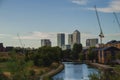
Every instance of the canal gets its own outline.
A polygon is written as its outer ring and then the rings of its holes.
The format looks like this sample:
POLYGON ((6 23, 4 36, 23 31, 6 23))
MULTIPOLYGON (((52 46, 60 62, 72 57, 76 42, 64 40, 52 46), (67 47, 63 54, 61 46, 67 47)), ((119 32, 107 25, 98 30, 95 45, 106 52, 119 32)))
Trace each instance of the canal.
POLYGON ((94 73, 97 74, 98 74, 98 70, 94 68, 87 65, 88 64, 84 64, 69 62, 64 62, 65 67, 64 70, 59 73, 53 77, 53 80, 89 80, 89 75, 94 73))

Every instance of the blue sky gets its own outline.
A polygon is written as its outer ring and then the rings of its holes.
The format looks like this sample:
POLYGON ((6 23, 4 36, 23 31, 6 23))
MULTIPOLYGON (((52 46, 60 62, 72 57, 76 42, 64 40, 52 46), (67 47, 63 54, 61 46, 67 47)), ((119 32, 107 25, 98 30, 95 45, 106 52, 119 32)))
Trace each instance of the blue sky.
POLYGON ((85 43, 86 39, 91 38, 98 38, 99 32, 99 28, 96 15, 93 7, 95 6, 96 4, 101 24, 105 37, 103 40, 104 44, 105 43, 111 40, 120 40, 120 27, 119 27, 113 14, 115 11, 117 15, 120 22, 120 9, 119 4, 120 6, 120 0, 0 0, 0 42, 4 42, 4 46, 21 46, 19 42, 17 34, 19 34, 23 44, 27 47, 38 47, 42 44, 40 44, 40 39, 46 38, 51 39, 53 47, 54 45, 55 47, 57 42, 56 35, 56 34, 62 32, 66 33, 66 45, 67 43, 67 34, 72 33, 73 33, 74 30, 78 29, 81 33, 81 42, 85 47, 85 43))

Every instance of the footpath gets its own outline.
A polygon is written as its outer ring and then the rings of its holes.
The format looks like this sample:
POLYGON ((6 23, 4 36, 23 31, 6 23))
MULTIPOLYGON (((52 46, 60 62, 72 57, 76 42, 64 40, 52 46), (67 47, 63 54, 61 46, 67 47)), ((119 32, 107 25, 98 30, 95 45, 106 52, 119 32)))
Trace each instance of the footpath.
POLYGON ((42 75, 41 77, 40 75, 40 80, 44 80, 44 78, 49 77, 51 77, 58 73, 64 69, 64 64, 60 64, 58 68, 50 71, 50 72, 47 73, 42 75))
POLYGON ((101 64, 97 63, 88 63, 91 65, 98 68, 98 69, 107 70, 113 70, 113 67, 111 67, 108 65, 101 64))

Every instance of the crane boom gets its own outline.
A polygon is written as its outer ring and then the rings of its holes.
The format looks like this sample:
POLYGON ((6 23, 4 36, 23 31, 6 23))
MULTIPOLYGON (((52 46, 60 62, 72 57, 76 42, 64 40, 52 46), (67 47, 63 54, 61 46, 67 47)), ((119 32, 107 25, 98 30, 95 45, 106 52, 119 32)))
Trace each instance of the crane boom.
MULTIPOLYGON (((19 34, 17 34, 20 44, 22 47, 23 49, 25 45, 23 44, 21 39, 20 38, 19 34)), ((24 50, 21 51, 24 53, 24 50)))
POLYGON ((120 29, 120 24, 117 16, 115 12, 113 12, 114 15, 118 24, 118 25, 120 29))
POLYGON ((104 38, 104 36, 101 26, 100 21, 96 7, 97 6, 94 6, 97 18, 100 30, 100 34, 99 34, 101 45, 102 43, 102 38, 104 38))
POLYGON ((98 14, 96 7, 97 6, 94 6, 97 18, 100 30, 101 32, 102 30, 99 17, 98 14))
POLYGON ((19 41, 21 46, 23 47, 22 41, 21 40, 19 34, 17 34, 19 41))

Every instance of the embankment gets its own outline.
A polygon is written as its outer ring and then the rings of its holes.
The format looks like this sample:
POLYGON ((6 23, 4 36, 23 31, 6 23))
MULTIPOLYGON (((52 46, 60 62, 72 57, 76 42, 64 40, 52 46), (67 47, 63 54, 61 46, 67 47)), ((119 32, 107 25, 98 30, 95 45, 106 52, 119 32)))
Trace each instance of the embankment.
POLYGON ((50 72, 47 73, 42 75, 41 77, 40 75, 40 80, 47 80, 48 78, 53 76, 60 72, 64 69, 64 64, 61 63, 58 68, 55 69, 50 71, 50 72))

